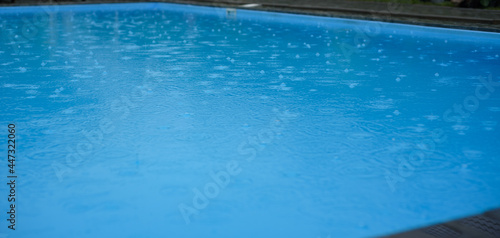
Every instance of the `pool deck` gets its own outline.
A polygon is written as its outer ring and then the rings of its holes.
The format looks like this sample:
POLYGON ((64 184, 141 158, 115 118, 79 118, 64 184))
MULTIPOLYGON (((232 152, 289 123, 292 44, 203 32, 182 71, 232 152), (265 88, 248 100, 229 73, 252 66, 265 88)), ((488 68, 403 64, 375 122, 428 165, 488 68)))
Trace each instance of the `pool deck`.
POLYGON ((185 3, 203 5, 252 9, 268 11, 288 12, 293 13, 338 17, 401 23, 454 28, 487 31, 500 32, 500 10, 470 9, 454 7, 414 4, 395 3, 397 1, 385 2, 355 1, 335 0, 324 0, 320 1, 302 0, 171 0, 166 2, 185 3), (254 7, 245 7, 245 4, 260 4, 254 7))
MULTIPOLYGON (((473 9, 453 7, 416 4, 410 4, 398 3, 395 1, 383 2, 332 0, 313 1, 309 0, 145 0, 144 2, 160 2, 181 3, 199 5, 237 8, 248 9, 305 14, 338 17, 401 23, 443 27, 485 31, 500 32, 500 10, 473 9), (255 4, 251 7, 245 6, 247 4, 255 4)), ((0 0, 0 6, 52 4, 79 4, 133 2, 139 2, 134 0, 61 0, 57 1, 45 0, 16 0, 13 4, 5 0, 0 0)))
POLYGON ((485 213, 456 220, 440 224, 438 224, 393 235, 381 237, 382 238, 496 238, 500 237, 500 209, 485 212, 485 213))

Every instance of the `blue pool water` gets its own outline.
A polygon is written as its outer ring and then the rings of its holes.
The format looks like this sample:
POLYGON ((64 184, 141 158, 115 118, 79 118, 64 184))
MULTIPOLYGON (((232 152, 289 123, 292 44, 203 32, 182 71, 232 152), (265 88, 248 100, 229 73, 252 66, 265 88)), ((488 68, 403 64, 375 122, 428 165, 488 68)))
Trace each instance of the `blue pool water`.
POLYGON ((0 13, 0 47, 1 155, 0 234, 10 237, 362 237, 389 234, 478 213, 500 206, 500 143, 499 139, 500 97, 500 34, 363 21, 240 10, 228 13, 225 9, 167 4, 131 4, 1 8, 0 13), (15 174, 8 174, 8 124, 15 124, 16 150, 15 174), (8 202, 9 175, 16 175, 15 203, 8 202), (15 205, 15 232, 8 228, 11 203, 15 205))

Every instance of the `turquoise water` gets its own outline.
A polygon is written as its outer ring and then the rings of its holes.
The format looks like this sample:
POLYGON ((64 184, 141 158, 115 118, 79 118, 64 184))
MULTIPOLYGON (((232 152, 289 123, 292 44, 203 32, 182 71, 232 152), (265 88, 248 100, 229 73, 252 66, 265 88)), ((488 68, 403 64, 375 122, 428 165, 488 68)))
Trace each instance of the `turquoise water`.
POLYGON ((131 4, 0 8, 0 82, 2 158, 8 158, 8 124, 15 124, 16 150, 15 174, 10 174, 7 159, 2 160, 0 206, 2 213, 0 233, 12 237, 360 237, 389 234, 478 213, 500 206, 500 147, 498 122, 500 117, 500 34, 352 20, 238 10, 227 13, 225 9, 165 4, 131 4), (9 180, 8 175, 16 175, 15 231, 9 229, 9 180))

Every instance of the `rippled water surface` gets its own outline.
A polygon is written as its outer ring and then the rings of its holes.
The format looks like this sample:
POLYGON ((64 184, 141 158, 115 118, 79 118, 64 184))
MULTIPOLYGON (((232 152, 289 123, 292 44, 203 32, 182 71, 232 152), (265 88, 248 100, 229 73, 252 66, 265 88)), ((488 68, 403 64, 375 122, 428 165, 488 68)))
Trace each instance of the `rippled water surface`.
POLYGON ((16 127, 16 231, 7 230, 7 159, 1 165, 1 232, 15 237, 361 237, 387 234, 477 213, 500 206, 500 143, 499 139, 500 97, 500 36, 496 34, 381 23, 238 10, 236 14, 223 9, 163 4, 119 4, 52 7, 24 7, 0 9, 0 83, 2 158, 7 157, 7 124, 14 123, 16 127))

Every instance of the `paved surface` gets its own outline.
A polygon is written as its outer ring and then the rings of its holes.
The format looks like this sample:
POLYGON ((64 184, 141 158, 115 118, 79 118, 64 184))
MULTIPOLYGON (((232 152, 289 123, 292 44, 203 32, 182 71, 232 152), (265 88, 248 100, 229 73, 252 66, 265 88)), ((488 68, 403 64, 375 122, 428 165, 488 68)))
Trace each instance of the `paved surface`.
POLYGON ((252 9, 286 12, 351 18, 415 24, 469 29, 500 32, 500 11, 496 10, 470 9, 452 7, 425 5, 407 4, 392 2, 344 1, 346 0, 324 0, 320 1, 302 0, 170 0, 170 2, 189 3, 208 5, 240 7, 245 4, 254 3, 261 5, 252 9))
POLYGON ((461 219, 445 223, 427 227, 394 235, 387 236, 381 238, 496 238, 500 237, 500 209, 490 211, 482 214, 461 219))
MULTIPOLYGON (((320 0, 316 1, 306 0, 155 0, 143 0, 151 2, 169 2, 216 6, 241 8, 245 4, 256 3, 260 5, 251 9, 319 15, 383 21, 436 26, 500 32, 500 10, 469 9, 463 8, 439 6, 397 3, 397 0, 390 2, 381 2, 334 0, 320 0)), ((55 4, 93 3, 110 2, 134 2, 134 0, 53 0, 55 4)), ((8 2, 11 0, 0 0, 0 5, 32 5, 41 2, 47 2, 51 0, 15 0, 14 4, 8 2)))

